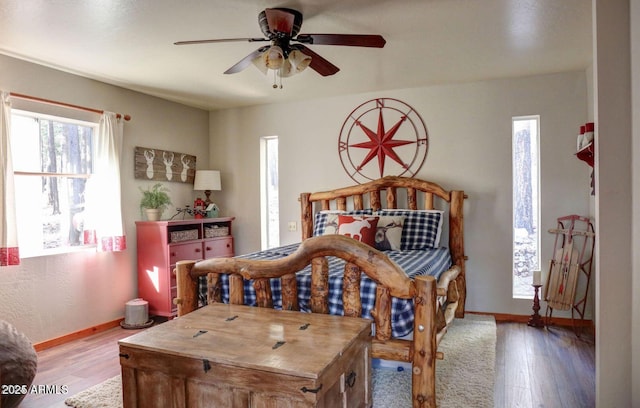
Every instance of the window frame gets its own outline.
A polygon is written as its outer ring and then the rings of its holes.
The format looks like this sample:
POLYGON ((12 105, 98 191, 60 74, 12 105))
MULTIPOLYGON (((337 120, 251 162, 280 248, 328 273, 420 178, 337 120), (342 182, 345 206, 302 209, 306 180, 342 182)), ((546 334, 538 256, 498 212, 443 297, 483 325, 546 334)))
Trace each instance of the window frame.
POLYGON ((270 203, 269 182, 270 163, 269 156, 270 148, 273 149, 273 141, 275 141, 276 168, 274 169, 276 173, 276 177, 278 177, 279 143, 279 139, 277 135, 271 136, 262 136, 260 139, 260 175, 261 219, 261 248, 264 250, 280 246, 280 230, 279 225, 280 221, 279 212, 279 197, 277 200, 278 212, 278 216, 276 220, 271 222, 270 217, 271 201, 270 203))
MULTIPOLYGON (((95 162, 95 148, 96 138, 98 134, 100 117, 96 114, 89 114, 69 109, 62 109, 44 104, 27 103, 26 107, 18 106, 11 109, 12 123, 16 115, 37 120, 49 120, 72 125, 87 127, 92 129, 91 152, 91 163, 95 162)), ((30 258, 95 250, 97 245, 95 243, 75 245, 71 245, 67 242, 63 245, 52 248, 38 248, 25 246, 24 242, 29 239, 30 233, 23 215, 19 208, 16 215, 16 221, 20 252, 20 257, 24 259, 30 258)), ((84 179, 88 181, 93 176, 93 168, 87 173, 32 171, 21 170, 15 163, 19 163, 19 157, 16 157, 14 145, 16 138, 21 136, 14 134, 13 128, 11 134, 12 151, 14 167, 14 178, 16 186, 16 194, 18 194, 20 179, 33 177, 41 179, 50 177, 63 178, 68 180, 75 179, 84 179)), ((40 226, 44 229, 44 218, 40 217, 40 226)), ((42 161, 42 150, 38 155, 42 161)), ((44 245, 44 238, 40 241, 44 245)))
POLYGON ((530 292, 526 293, 517 292, 516 288, 524 283, 519 278, 516 273, 516 191, 515 186, 516 180, 515 153, 516 121, 527 121, 535 120, 536 125, 535 146, 529 149, 535 154, 535 158, 532 158, 532 169, 529 170, 535 174, 535 183, 532 187, 532 200, 536 200, 532 211, 532 215, 535 231, 535 237, 534 244, 536 248, 536 263, 538 264, 531 268, 530 275, 531 283, 533 283, 533 277, 534 271, 541 269, 541 176, 541 158, 540 154, 541 136, 541 119, 540 115, 524 115, 512 117, 512 152, 511 156, 512 166, 512 266, 511 270, 512 284, 512 299, 533 299, 534 295, 534 289, 530 285, 530 292))

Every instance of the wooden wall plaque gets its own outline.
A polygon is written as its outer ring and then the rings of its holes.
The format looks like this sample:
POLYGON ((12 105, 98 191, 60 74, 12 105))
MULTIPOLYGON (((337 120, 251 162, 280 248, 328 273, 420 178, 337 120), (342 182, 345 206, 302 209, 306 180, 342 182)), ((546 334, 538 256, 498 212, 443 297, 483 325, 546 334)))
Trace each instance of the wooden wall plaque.
POLYGON ((196 160, 196 156, 183 153, 174 152, 151 148, 141 147, 135 147, 134 159, 135 161, 134 166, 135 178, 139 179, 163 181, 171 181, 189 183, 193 184, 195 176, 196 160))

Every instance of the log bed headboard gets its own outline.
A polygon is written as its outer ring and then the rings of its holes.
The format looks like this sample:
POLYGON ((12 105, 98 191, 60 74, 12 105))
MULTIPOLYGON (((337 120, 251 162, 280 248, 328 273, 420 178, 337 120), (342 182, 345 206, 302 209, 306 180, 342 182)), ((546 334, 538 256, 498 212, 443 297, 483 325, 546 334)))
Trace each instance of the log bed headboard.
POLYGON ((385 208, 390 209, 397 209, 400 201, 408 209, 412 210, 423 209, 427 210, 440 209, 448 213, 448 236, 452 262, 460 268, 460 272, 456 280, 460 298, 456 312, 456 317, 463 318, 466 296, 466 283, 465 266, 466 256, 464 252, 463 202, 467 197, 461 189, 448 191, 435 183, 413 178, 393 176, 387 176, 382 178, 358 185, 323 192, 305 193, 300 194, 302 241, 313 236, 314 218, 315 211, 335 209, 345 211, 349 209, 358 210, 369 208, 375 211, 385 208), (384 192, 386 206, 382 205, 382 198, 384 192), (443 202, 440 206, 436 205, 439 199, 443 202))

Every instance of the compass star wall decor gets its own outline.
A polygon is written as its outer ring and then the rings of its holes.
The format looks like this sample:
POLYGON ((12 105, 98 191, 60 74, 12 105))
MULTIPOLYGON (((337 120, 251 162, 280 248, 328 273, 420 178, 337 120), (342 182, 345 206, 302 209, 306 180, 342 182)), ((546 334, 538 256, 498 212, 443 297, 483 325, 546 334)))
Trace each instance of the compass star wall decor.
POLYGON ((388 175, 413 177, 422 166, 426 158, 428 150, 428 135, 426 127, 420 115, 409 105, 399 100, 391 98, 376 98, 363 103, 354 109, 347 117, 342 126, 339 137, 338 148, 340 159, 343 167, 349 176, 358 183, 364 183, 388 175))

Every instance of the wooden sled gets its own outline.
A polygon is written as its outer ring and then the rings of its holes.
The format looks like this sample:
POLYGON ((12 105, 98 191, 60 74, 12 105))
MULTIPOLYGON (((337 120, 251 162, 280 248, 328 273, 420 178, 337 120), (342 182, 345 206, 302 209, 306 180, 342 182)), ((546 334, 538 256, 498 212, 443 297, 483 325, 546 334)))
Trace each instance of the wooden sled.
POLYGON ((556 235, 553 256, 550 262, 544 293, 544 299, 547 303, 545 317, 549 326, 554 309, 561 310, 571 310, 571 316, 574 332, 579 335, 576 323, 576 312, 581 321, 580 327, 584 326, 583 322, 592 269, 593 252, 595 241, 595 233, 593 225, 588 217, 571 215, 557 218, 557 228, 548 231, 556 235), (578 285, 581 274, 587 280, 583 295, 576 301, 578 285))

